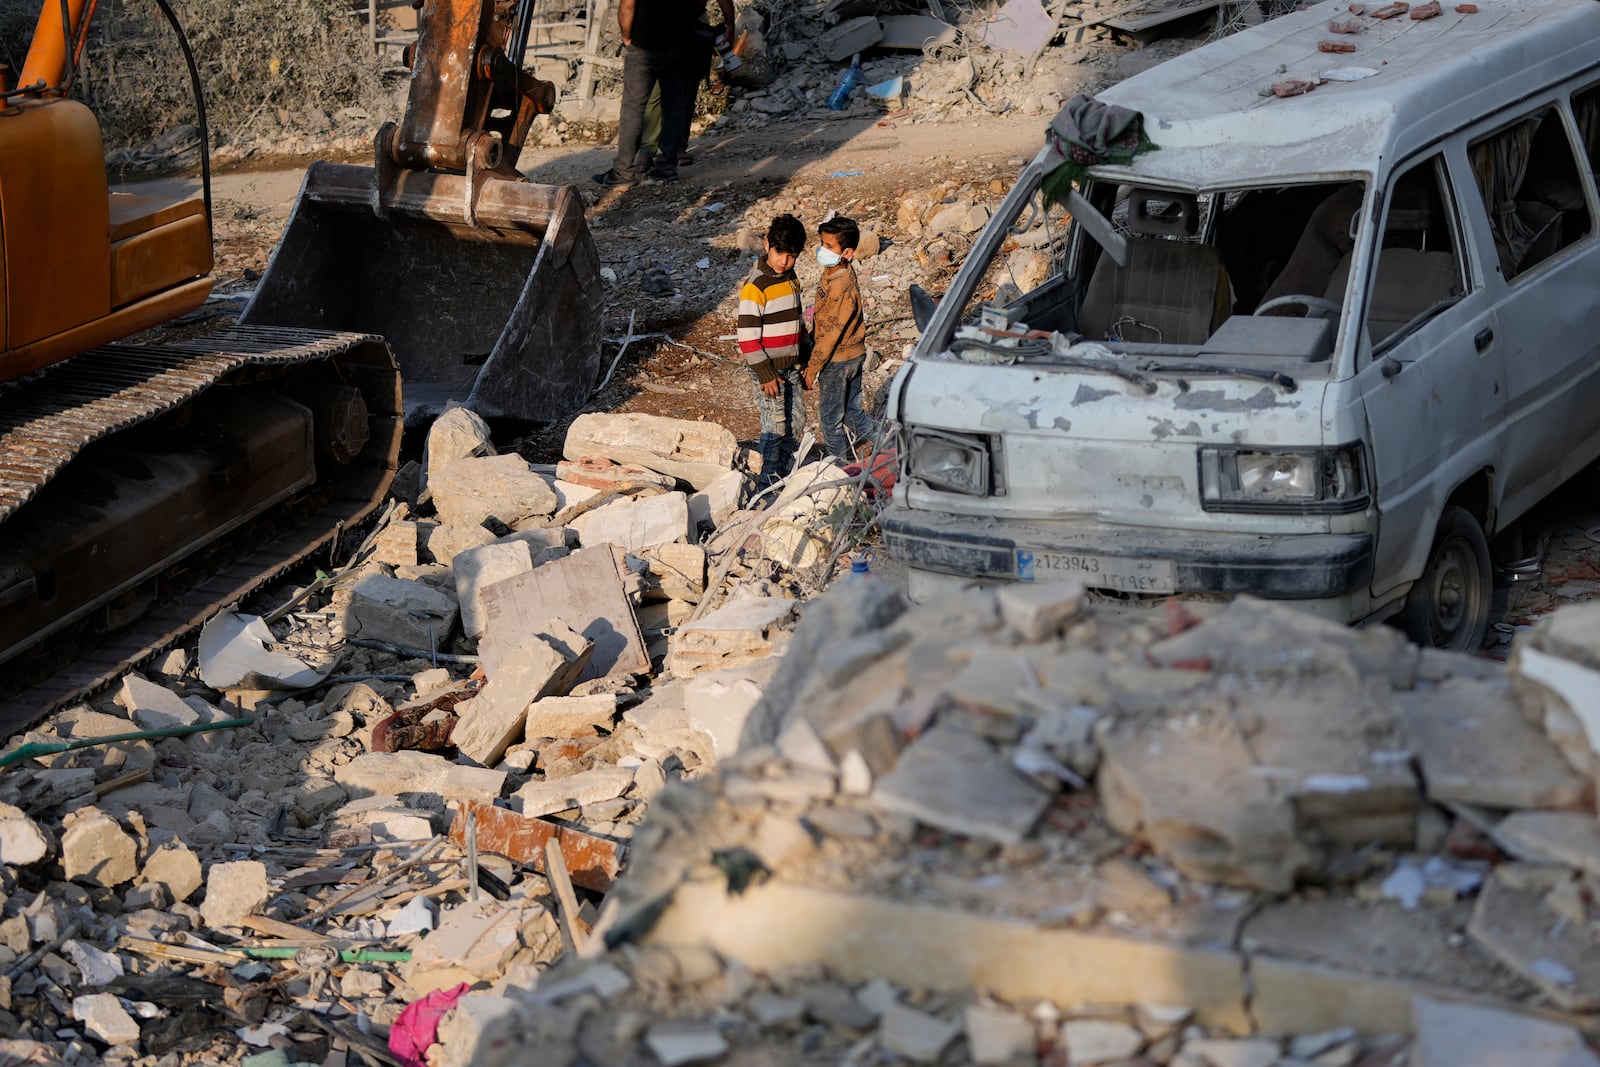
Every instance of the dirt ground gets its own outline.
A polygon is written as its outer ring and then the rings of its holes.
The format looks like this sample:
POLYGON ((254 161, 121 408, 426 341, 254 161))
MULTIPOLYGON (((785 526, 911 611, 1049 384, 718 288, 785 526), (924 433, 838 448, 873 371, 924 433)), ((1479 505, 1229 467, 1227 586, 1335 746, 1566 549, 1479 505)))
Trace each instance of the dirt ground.
MULTIPOLYGON (((691 142, 694 164, 682 167, 680 183, 603 192, 590 178, 608 168, 615 146, 595 143, 528 149, 522 168, 536 182, 578 185, 590 200, 589 223, 608 274, 605 359, 618 362, 585 410, 641 412, 721 422, 747 442, 758 432, 746 376, 731 338, 737 290, 753 259, 747 243, 779 209, 795 212, 812 232, 830 210, 850 215, 891 243, 897 240, 896 213, 903 198, 920 193, 951 199, 958 194, 996 202, 1020 167, 1041 145, 1046 120, 1035 115, 927 122, 905 114, 880 118, 778 123, 755 131, 708 132, 691 142)), ((1561 604, 1600 595, 1600 506, 1593 491, 1600 479, 1578 478, 1556 493, 1523 521, 1523 554, 1542 563, 1496 591, 1505 609, 1485 651, 1504 658, 1514 632, 1561 604)), ((214 176, 218 294, 243 300, 260 274, 295 201, 305 162, 288 161, 214 176)), ((870 348, 890 368, 916 338, 905 287, 910 280, 938 293, 961 261, 920 263, 912 276, 880 272, 871 258, 858 264, 867 306, 870 348)), ((554 461, 565 432, 565 423, 531 432, 519 445, 533 462, 554 461)), ((819 270, 807 251, 798 266, 803 286, 813 284, 819 270)), ((166 179, 142 187, 194 188, 196 179, 166 179)))

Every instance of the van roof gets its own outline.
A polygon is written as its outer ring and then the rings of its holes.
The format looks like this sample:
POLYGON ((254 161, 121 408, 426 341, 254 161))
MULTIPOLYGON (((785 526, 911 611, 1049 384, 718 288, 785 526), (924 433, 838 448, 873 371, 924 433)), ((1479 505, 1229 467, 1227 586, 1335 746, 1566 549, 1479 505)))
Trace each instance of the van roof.
MULTIPOLYGON (((1095 168, 1096 175, 1121 181, 1143 180, 1201 188, 1217 188, 1299 176, 1376 176, 1397 157, 1545 86, 1600 63, 1600 3, 1595 0, 1476 0, 1478 13, 1458 14, 1455 0, 1441 0, 1442 15, 1429 19, 1359 17, 1367 29, 1358 35, 1335 35, 1328 30, 1329 19, 1349 14, 1349 0, 1329 0, 1215 41, 1129 78, 1098 95, 1100 100, 1143 112, 1146 131, 1159 150, 1140 155, 1130 166, 1095 168), (1290 78, 1313 80, 1340 68, 1363 68, 1378 72, 1357 81, 1327 81, 1302 96, 1278 98, 1269 87, 1290 78), (1323 53, 1316 48, 1321 39, 1353 43, 1355 53, 1323 53)), ((1367 0, 1368 13, 1387 0, 1367 0)))

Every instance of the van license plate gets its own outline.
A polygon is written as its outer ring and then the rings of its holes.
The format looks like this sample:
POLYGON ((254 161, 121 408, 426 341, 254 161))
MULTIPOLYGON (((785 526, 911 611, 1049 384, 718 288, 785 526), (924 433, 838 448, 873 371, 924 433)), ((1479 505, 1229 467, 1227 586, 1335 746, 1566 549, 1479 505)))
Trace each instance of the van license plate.
POLYGON ((1024 581, 1040 581, 1075 578, 1090 587, 1133 593, 1170 594, 1175 592, 1175 571, 1172 562, 1056 552, 1019 548, 1015 550, 1017 578, 1024 581))

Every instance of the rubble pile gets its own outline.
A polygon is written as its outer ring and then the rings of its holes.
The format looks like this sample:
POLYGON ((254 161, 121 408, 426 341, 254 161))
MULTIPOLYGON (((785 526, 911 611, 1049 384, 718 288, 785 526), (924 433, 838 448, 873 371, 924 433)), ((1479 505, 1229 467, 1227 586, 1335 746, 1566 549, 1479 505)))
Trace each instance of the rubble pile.
POLYGON ((580 939, 620 872, 645 805, 671 780, 701 776, 734 747, 797 617, 797 599, 826 583, 829 568, 851 558, 846 513, 865 480, 826 463, 800 469, 772 496, 748 502, 748 460, 721 426, 641 416, 585 415, 571 424, 565 460, 542 468, 495 449, 483 422, 459 407, 435 422, 423 464, 406 474, 413 503, 395 501, 349 562, 262 617, 226 611, 203 630, 196 654, 180 649, 124 680, 108 698, 62 712, 0 753, 0 1050, 31 1062, 310 1063, 382 1050, 406 1007, 488 980, 535 984, 540 971, 580 939))
MULTIPOLYGON (((911 609, 882 582, 845 583, 811 603, 719 774, 672 786, 657 797, 595 931, 611 948, 603 958, 564 961, 529 989, 505 982, 483 991, 505 1046, 537 1039, 552 1063, 609 1062, 1178 1064, 1182 1067, 1490 1064, 1514 1040, 1517 1064, 1597 1063, 1574 1024, 1598 1005, 1591 939, 1597 848, 1593 744, 1587 731, 1600 667, 1600 605, 1563 610, 1520 647, 1512 666, 1413 648, 1388 628, 1353 631, 1262 601, 1134 616, 1105 613, 1072 584, 1006 587, 911 609)), ((492 1055, 460 1060, 447 1042, 444 1062, 508 1063, 492 1055)))

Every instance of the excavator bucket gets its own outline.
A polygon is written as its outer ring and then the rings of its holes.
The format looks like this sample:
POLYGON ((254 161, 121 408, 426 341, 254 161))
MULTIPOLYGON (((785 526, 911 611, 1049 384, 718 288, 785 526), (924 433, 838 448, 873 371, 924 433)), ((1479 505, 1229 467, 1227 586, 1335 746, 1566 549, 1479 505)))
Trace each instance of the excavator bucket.
POLYGON ((426 421, 456 399, 485 417, 550 423, 586 402, 599 374, 603 299, 598 258, 577 189, 499 178, 400 170, 385 176, 383 196, 375 168, 318 162, 310 166, 289 221, 240 322, 368 333, 387 338, 402 370, 408 424, 426 421))

